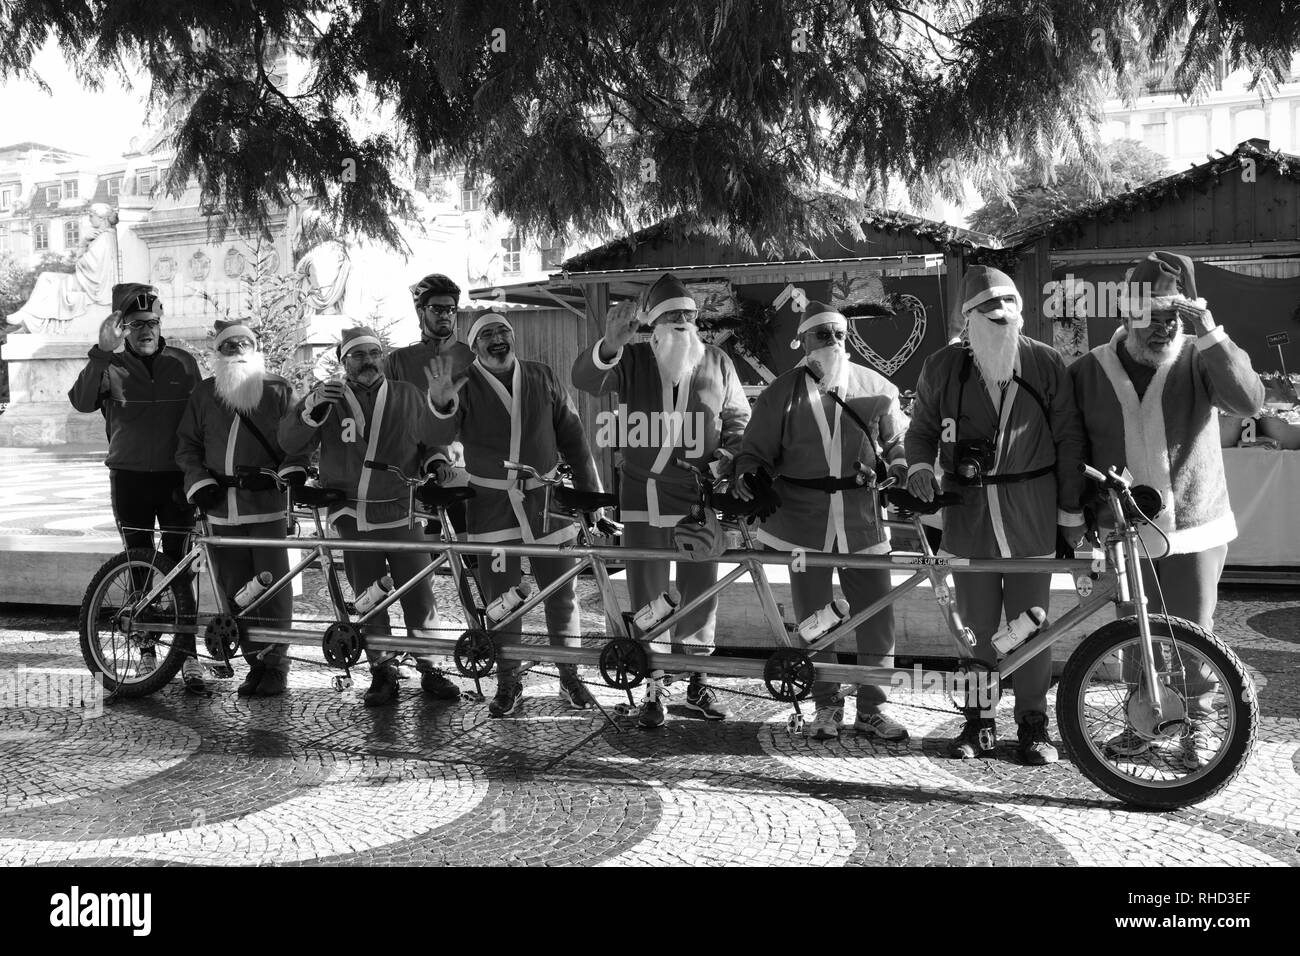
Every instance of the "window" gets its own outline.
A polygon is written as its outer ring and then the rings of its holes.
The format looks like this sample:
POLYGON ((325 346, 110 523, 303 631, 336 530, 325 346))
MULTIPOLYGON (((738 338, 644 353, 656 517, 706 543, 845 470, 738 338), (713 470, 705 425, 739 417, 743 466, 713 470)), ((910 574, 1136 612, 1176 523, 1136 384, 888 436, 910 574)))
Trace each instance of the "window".
POLYGON ((0 222, 0 252, 11 251, 10 223, 6 222, 0 222))
POLYGON ((1198 113, 1180 116, 1177 121, 1177 128, 1178 150, 1179 154, 1194 154, 1199 155, 1208 152, 1209 147, 1207 116, 1198 113))
POLYGON ((461 211, 466 212, 480 211, 481 207, 481 191, 476 187, 470 186, 466 181, 462 181, 461 186, 461 211))
POLYGON ((107 196, 114 197, 121 195, 123 180, 123 176, 119 176, 109 177, 106 184, 107 196))
POLYGON ((519 274, 520 270, 521 240, 517 233, 501 240, 503 251, 503 270, 505 274, 519 274))
POLYGON ((1161 120, 1157 122, 1143 123, 1142 128, 1142 143, 1155 152, 1162 154, 1166 153, 1166 124, 1161 120))
POLYGON ((57 185, 45 187, 45 198, 47 205, 53 205, 58 203, 61 198, 61 187, 57 185))
POLYGON ((64 199, 74 199, 79 197, 79 185, 78 180, 74 179, 63 180, 62 189, 62 195, 64 199))
POLYGON ((80 223, 76 220, 69 220, 64 223, 63 231, 64 237, 64 247, 69 250, 77 248, 80 242, 80 223))
POLYGON ((566 257, 564 244, 558 240, 552 240, 540 248, 541 264, 542 269, 559 269, 566 257))
POLYGON ((48 224, 43 222, 33 223, 32 231, 33 239, 33 247, 35 251, 44 251, 49 249, 48 224))
POLYGON ((149 197, 157 181, 157 170, 153 168, 139 170, 136 173, 135 179, 136 189, 136 195, 149 197))
POLYGON ((13 204, 14 189, 10 188, 0 189, 0 210, 7 210, 11 208, 13 204))
POLYGON ((1266 112, 1260 107, 1247 107, 1235 111, 1232 116, 1233 130, 1233 143, 1238 144, 1249 139, 1255 138, 1268 139, 1266 112))

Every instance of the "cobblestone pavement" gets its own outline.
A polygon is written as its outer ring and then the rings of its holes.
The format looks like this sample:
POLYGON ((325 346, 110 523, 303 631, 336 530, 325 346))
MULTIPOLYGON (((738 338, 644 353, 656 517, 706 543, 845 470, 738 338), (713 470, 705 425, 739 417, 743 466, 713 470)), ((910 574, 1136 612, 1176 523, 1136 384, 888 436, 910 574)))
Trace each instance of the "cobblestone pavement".
MULTIPOLYGON (((724 693, 733 716, 715 724, 691 719, 677 705, 661 731, 617 730, 598 713, 571 714, 560 706, 554 674, 531 674, 522 718, 493 721, 482 702, 431 702, 408 680, 397 707, 368 711, 354 692, 334 692, 324 667, 296 663, 285 697, 250 701, 233 694, 238 679, 211 682, 212 697, 186 696, 177 681, 149 699, 110 702, 99 716, 53 708, 0 710, 0 864, 516 864, 954 864, 1295 865, 1300 862, 1300 681, 1300 601, 1276 590, 1227 592, 1220 606, 1221 633, 1248 664, 1260 693, 1262 723, 1253 759, 1229 789, 1195 808, 1166 814, 1128 811, 1092 786, 1067 759, 1047 768, 1026 768, 1013 761, 1008 698, 997 758, 963 763, 944 759, 939 751, 959 721, 941 693, 895 693, 890 711, 913 732, 907 744, 883 744, 846 732, 837 742, 821 743, 786 733, 787 706, 763 697, 724 693)), ((84 672, 72 619, 12 608, 0 617, 0 679, 26 667, 84 672)), ((723 689, 757 694, 758 683, 725 679, 723 689)), ((599 686, 595 694, 607 707, 624 698, 599 686)))

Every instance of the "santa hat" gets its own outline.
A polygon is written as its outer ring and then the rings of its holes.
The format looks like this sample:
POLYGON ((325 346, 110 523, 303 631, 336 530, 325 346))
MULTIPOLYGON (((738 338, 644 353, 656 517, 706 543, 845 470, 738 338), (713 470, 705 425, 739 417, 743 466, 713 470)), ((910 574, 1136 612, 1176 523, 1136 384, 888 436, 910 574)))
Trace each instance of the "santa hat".
POLYGON ((213 348, 218 350, 224 341, 233 337, 242 336, 248 338, 253 341, 255 348, 258 343, 258 337, 252 328, 238 321, 217 319, 214 324, 214 337, 213 348))
POLYGON ((461 290, 457 284, 445 275, 434 273, 426 276, 409 288, 417 308, 422 306, 425 300, 435 295, 449 295, 459 302, 461 290))
POLYGON ((352 349, 364 345, 374 345, 382 348, 383 344, 378 335, 371 327, 359 326, 343 330, 341 341, 336 352, 340 360, 352 349))
POLYGON ((645 292, 641 304, 644 322, 652 325, 659 316, 669 311, 682 310, 697 311, 697 303, 682 283, 670 273, 665 273, 645 292))
POLYGON ((1204 308, 1206 302, 1197 296, 1193 261, 1185 256, 1164 251, 1154 251, 1134 266, 1127 278, 1125 289, 1129 316, 1142 316, 1148 322, 1150 309, 1172 308, 1176 302, 1188 302, 1204 308))
POLYGON ((804 311, 804 317, 800 322, 796 330, 796 336, 791 342, 791 349, 798 349, 801 344, 800 337, 806 332, 824 325, 829 325, 839 329, 847 330, 848 324, 846 317, 840 312, 825 303, 809 300, 804 311))
POLYGON ((962 278, 959 297, 962 315, 990 300, 1009 296, 1014 297, 1018 306, 1023 307, 1023 301, 1012 280, 1004 273, 996 268, 980 265, 976 265, 969 268, 962 278))
POLYGON ((508 329, 513 332, 513 328, 503 313, 492 310, 488 310, 482 313, 471 326, 468 334, 467 343, 472 346, 480 333, 484 329, 490 326, 498 324, 504 325, 508 329))
POLYGON ((141 312, 151 313, 161 318, 163 314, 163 308, 156 289, 148 284, 136 283, 120 283, 113 286, 111 298, 113 309, 124 317, 132 313, 141 312))

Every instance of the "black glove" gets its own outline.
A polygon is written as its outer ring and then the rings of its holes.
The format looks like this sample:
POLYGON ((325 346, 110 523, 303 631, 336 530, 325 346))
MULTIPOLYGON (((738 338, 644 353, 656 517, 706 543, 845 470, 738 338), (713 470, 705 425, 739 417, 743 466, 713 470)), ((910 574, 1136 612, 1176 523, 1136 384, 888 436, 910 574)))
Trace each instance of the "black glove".
POLYGON ((206 512, 213 510, 224 498, 224 489, 217 485, 213 484, 204 486, 192 493, 190 501, 198 508, 206 512))
POLYGON ((277 489, 276 479, 261 472, 239 476, 239 485, 241 489, 249 491, 268 491, 277 489))
POLYGON ((297 488, 305 486, 308 477, 305 470, 294 470, 282 475, 281 478, 290 488, 297 488))

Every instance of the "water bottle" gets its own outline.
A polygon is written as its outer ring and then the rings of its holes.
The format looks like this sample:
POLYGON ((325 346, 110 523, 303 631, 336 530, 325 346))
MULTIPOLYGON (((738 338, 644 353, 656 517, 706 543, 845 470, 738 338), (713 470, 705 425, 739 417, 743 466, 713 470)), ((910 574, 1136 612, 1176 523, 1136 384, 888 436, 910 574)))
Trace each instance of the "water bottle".
POLYGON ((1008 655, 1037 632, 1046 621, 1047 614, 1041 607, 1032 607, 1010 622, 992 638, 993 645, 1000 655, 1008 655))
POLYGON ((355 611, 359 614, 364 614, 394 589, 394 583, 390 575, 384 575, 372 584, 360 595, 354 601, 355 611))
POLYGON ((638 611, 634 618, 635 623, 640 630, 647 631, 655 626, 674 612, 681 602, 680 594, 675 587, 670 587, 638 611))
POLYGON ((798 629, 799 636, 806 642, 812 642, 825 634, 848 617, 850 612, 849 603, 843 599, 834 599, 823 608, 806 618, 799 624, 798 629))
POLYGON ((235 596, 235 602, 239 608, 244 608, 251 604, 274 580, 273 576, 268 570, 259 573, 244 585, 235 596))
POLYGON ((486 610, 485 615, 490 624, 497 624, 506 617, 527 598, 531 590, 527 584, 521 584, 508 589, 491 603, 486 610))

